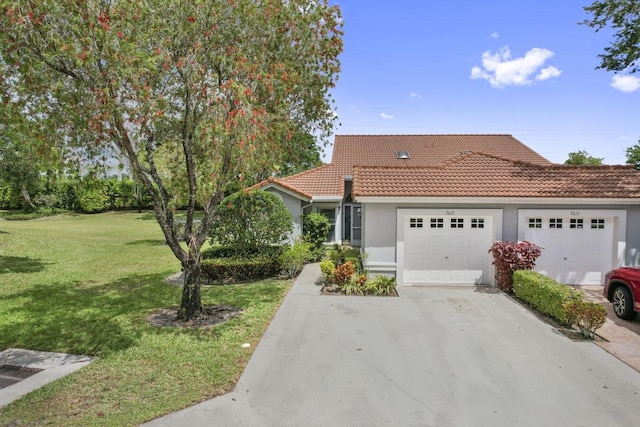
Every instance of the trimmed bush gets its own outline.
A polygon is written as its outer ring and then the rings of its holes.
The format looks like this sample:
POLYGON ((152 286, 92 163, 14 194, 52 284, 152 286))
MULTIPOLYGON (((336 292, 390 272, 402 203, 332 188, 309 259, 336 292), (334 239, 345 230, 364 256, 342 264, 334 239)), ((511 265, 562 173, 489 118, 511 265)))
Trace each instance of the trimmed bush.
POLYGON ((589 301, 571 301, 567 303, 566 302, 564 307, 568 323, 577 326, 583 337, 593 339, 595 335, 595 330, 601 327, 606 322, 606 310, 604 306, 598 303, 589 301))
POLYGON ((288 248, 280 255, 279 259, 282 271, 287 278, 292 278, 298 275, 302 270, 305 264, 309 262, 313 259, 312 250, 311 251, 312 246, 310 243, 302 241, 297 241, 295 244, 288 248))
POLYGON ((236 247, 224 246, 217 245, 207 248, 201 252, 202 259, 227 258, 253 258, 257 257, 276 258, 280 257, 280 256, 287 247, 288 246, 266 246, 253 248, 244 253, 239 253, 236 247))
POLYGON ((227 258, 203 259, 201 265, 201 270, 204 281, 208 283, 225 283, 232 281, 248 282, 276 276, 279 272, 280 266, 276 259, 261 257, 255 258, 227 258))
POLYGON ((496 279, 499 287, 503 290, 509 293, 513 293, 513 273, 517 270, 533 270, 535 267, 535 260, 540 256, 542 248, 532 243, 526 241, 518 242, 500 241, 493 244, 489 251, 493 255, 494 261, 491 263, 496 266, 496 279))
POLYGON ((564 324, 570 324, 565 307, 566 304, 572 301, 578 301, 582 300, 582 294, 578 291, 537 272, 532 271, 518 270, 513 273, 513 291, 518 298, 529 304, 537 310, 554 318, 564 324))
POLYGON ((274 194, 260 190, 251 192, 243 190, 227 197, 218 205, 210 234, 212 238, 212 243, 235 248, 238 253, 245 254, 258 248, 275 244, 280 244, 287 239, 293 229, 293 220, 291 214, 282 201, 274 194))
POLYGON ((326 259, 320 262, 320 269, 324 279, 325 283, 331 283, 331 278, 336 267, 334 263, 330 260, 326 259))

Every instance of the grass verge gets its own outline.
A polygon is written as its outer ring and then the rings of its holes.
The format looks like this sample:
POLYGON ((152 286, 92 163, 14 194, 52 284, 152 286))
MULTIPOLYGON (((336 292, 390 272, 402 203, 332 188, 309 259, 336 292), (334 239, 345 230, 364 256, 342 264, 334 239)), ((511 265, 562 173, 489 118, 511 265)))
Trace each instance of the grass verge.
POLYGON ((242 315, 211 329, 156 328, 147 324, 144 318, 154 311, 179 304, 181 288, 163 283, 166 277, 179 270, 179 265, 164 242, 157 223, 147 215, 132 213, 108 213, 96 215, 63 215, 24 222, 0 221, 0 349, 12 347, 98 356, 95 362, 0 409, 0 425, 41 425, 116 426, 135 425, 226 392, 235 384, 291 283, 287 281, 272 280, 229 286, 204 287, 203 304, 229 304, 243 309, 242 315), (250 349, 241 348, 246 341, 252 344, 250 349))

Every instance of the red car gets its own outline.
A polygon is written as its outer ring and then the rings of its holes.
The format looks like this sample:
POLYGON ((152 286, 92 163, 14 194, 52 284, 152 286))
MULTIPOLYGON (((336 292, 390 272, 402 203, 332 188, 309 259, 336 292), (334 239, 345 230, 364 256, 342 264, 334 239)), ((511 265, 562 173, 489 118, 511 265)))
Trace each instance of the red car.
POLYGON ((627 320, 633 320, 640 311, 640 267, 623 267, 610 271, 605 276, 605 285, 603 291, 603 296, 613 303, 613 308, 615 313, 619 318, 627 320))

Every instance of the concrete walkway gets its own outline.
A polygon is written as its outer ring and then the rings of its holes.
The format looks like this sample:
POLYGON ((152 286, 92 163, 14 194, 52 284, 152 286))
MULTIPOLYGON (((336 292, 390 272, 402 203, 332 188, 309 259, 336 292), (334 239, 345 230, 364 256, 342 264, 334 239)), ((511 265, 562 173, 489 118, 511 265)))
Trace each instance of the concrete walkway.
POLYGON ((635 425, 640 417, 640 374, 591 342, 573 342, 501 293, 486 292, 473 288, 420 287, 400 289, 400 298, 321 296, 317 280, 320 275, 318 264, 306 267, 290 291, 261 341, 234 390, 230 393, 150 422, 147 426, 342 426, 526 426, 635 425))
POLYGON ((0 407, 5 405, 48 383, 58 379, 71 373, 92 362, 94 358, 89 356, 37 351, 13 348, 8 348, 0 352, 0 366, 7 365, 29 368, 33 368, 42 369, 42 371, 6 388, 0 389, 0 407))
POLYGON ((593 301, 603 304, 607 310, 607 319, 605 324, 595 332, 606 341, 597 341, 596 344, 626 363, 640 373, 640 315, 634 320, 630 321, 621 319, 616 316, 613 310, 613 304, 607 301, 602 294, 603 286, 581 286, 576 288, 582 291, 586 300, 593 301))

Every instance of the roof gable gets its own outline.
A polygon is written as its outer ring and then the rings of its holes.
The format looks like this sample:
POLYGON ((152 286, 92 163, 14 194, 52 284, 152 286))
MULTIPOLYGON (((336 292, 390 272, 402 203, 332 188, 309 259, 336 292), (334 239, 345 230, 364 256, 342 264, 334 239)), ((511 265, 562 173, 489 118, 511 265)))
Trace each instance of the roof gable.
POLYGON ((549 165, 553 164, 510 135, 471 135, 336 135, 334 145, 332 163, 279 180, 299 192, 317 197, 334 197, 341 198, 344 194, 344 177, 353 174, 355 165, 392 167, 421 167, 438 165, 456 158, 465 153, 479 151, 519 161, 524 161, 534 164, 549 165), (409 158, 399 158, 397 152, 403 150, 408 151, 409 158))

